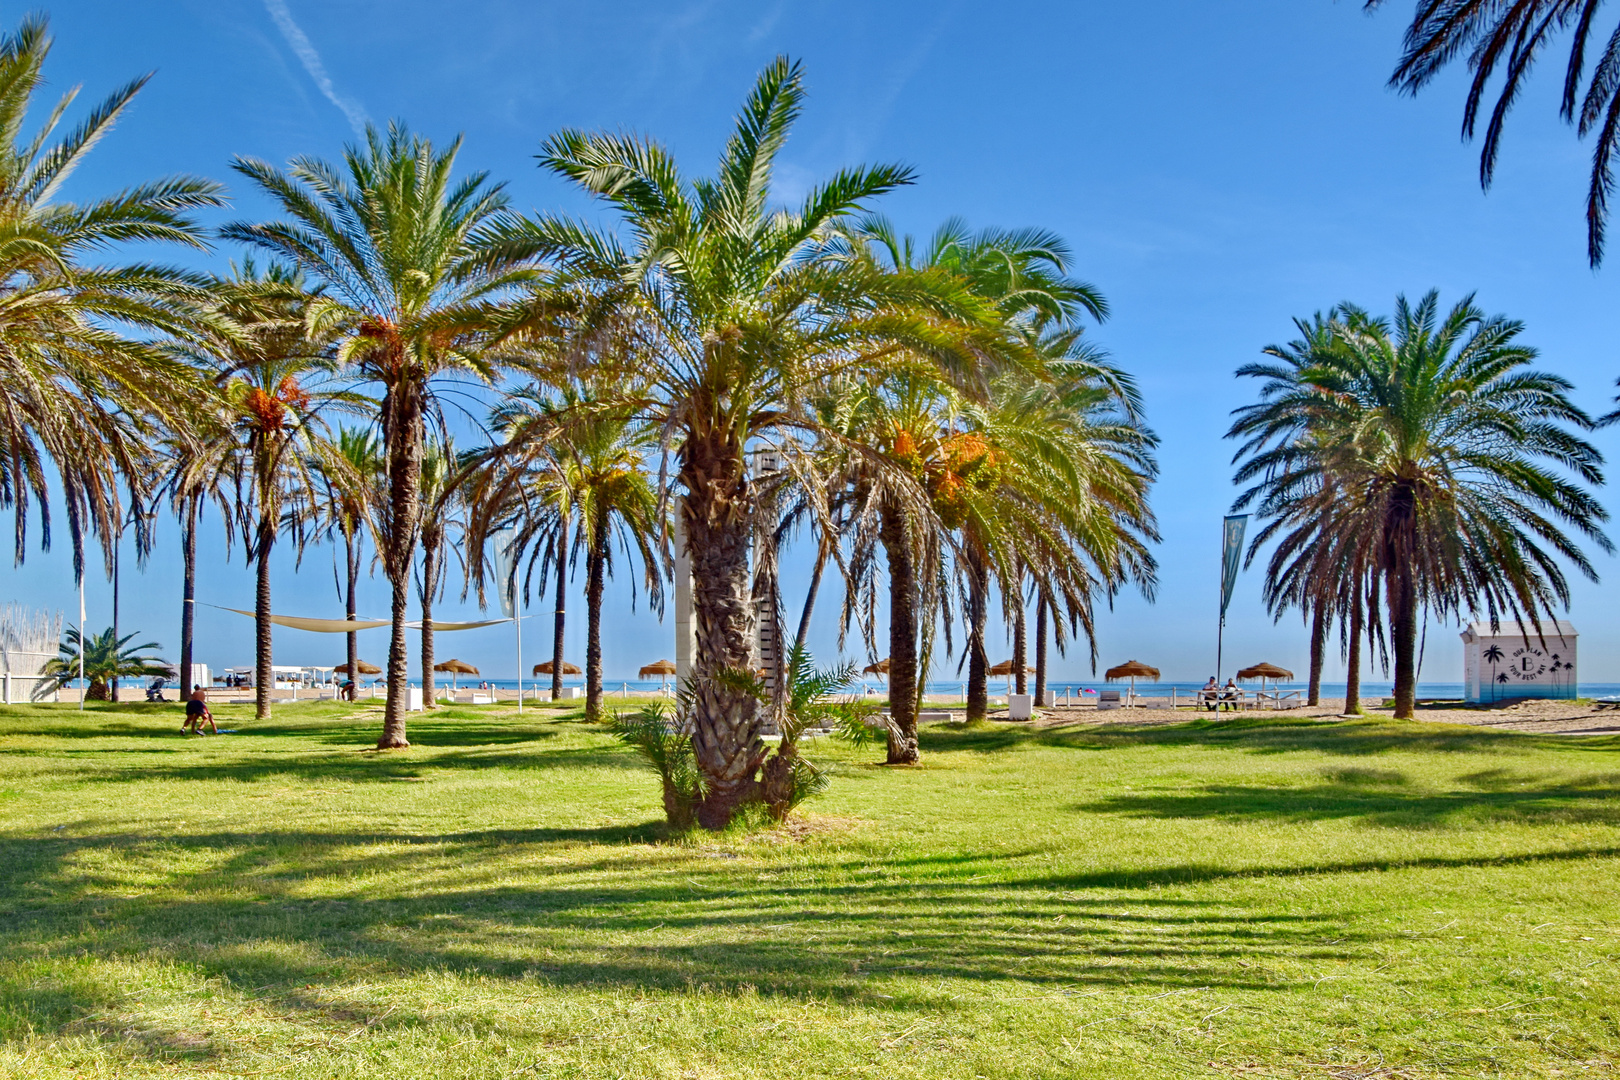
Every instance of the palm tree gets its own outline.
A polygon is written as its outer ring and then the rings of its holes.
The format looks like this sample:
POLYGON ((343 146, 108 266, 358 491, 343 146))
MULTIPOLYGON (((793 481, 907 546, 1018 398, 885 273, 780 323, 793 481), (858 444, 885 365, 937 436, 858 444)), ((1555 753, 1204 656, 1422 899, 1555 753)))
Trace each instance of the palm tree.
POLYGON ((1087 361, 1057 368, 1049 381, 1016 374, 1001 381, 990 409, 966 409, 956 423, 943 478, 955 478, 945 494, 957 504, 959 565, 964 583, 969 675, 968 719, 983 719, 988 710, 988 659, 984 645, 990 581, 999 583, 1004 608, 1022 604, 1026 573, 1035 591, 1088 639, 1095 663, 1095 597, 1109 596, 1133 580, 1151 599, 1157 566, 1147 546, 1158 538, 1147 495, 1156 471, 1153 453, 1157 438, 1122 407, 1112 384, 1125 376, 1087 361))
MULTIPOLYGON (((1093 286, 1067 276, 1069 253, 1061 239, 1040 229, 971 231, 959 220, 946 221, 923 249, 883 218, 870 215, 840 231, 840 240, 850 261, 886 270, 950 275, 990 308, 1003 347, 1024 363, 1005 366, 1004 379, 1034 368, 1041 381, 1054 379, 1057 369, 1045 369, 1046 362, 1082 363, 1090 374, 1106 373, 1128 405, 1139 404, 1129 383, 1080 341, 1079 318, 1105 318, 1108 304, 1093 286)), ((958 502, 957 487, 974 482, 959 467, 973 473, 983 462, 973 454, 961 458, 963 433, 947 430, 962 413, 948 385, 931 386, 910 373, 869 402, 867 424, 875 427, 876 438, 930 493, 924 500, 910 498, 906 486, 865 483, 869 492, 880 491, 878 535, 886 552, 890 580, 890 681, 894 739, 890 747, 890 763, 916 761, 915 717, 921 684, 916 668, 918 624, 932 625, 932 606, 945 592, 918 585, 917 560, 930 560, 938 544, 927 536, 947 517, 965 524, 958 502)), ((960 560, 968 582, 964 605, 969 624, 967 655, 970 670, 969 716, 983 718, 987 701, 983 635, 990 570, 982 543, 967 545, 960 560)), ((1005 573, 1019 567, 1016 561, 996 567, 1005 573)), ((1066 500, 1069 492, 1051 492, 1066 500)))
POLYGON ((197 532, 204 504, 211 498, 218 505, 226 536, 227 558, 234 538, 231 496, 227 477, 217 471, 197 469, 198 456, 209 452, 202 447, 219 444, 230 436, 212 395, 200 398, 191 410, 185 436, 172 435, 164 440, 165 479, 163 488, 179 521, 182 558, 182 603, 179 678, 182 699, 189 693, 194 651, 197 532))
MULTIPOLYGON (((379 480, 383 472, 381 446, 372 430, 340 426, 335 441, 313 463, 322 484, 323 504, 319 509, 325 520, 328 535, 334 531, 341 537, 344 550, 344 576, 339 585, 348 621, 357 621, 357 590, 363 563, 362 531, 373 521, 373 508, 379 500, 379 480)), ((357 681, 359 660, 357 631, 346 633, 346 663, 350 678, 357 681)))
MULTIPOLYGON (((1342 628, 1359 589, 1360 575, 1353 571, 1360 549, 1343 541, 1356 539, 1336 527, 1336 519, 1346 506, 1333 496, 1334 466, 1355 437, 1352 431, 1327 432, 1318 427, 1305 429, 1295 436, 1291 471, 1278 472, 1261 454, 1240 467, 1234 482, 1242 484, 1259 477, 1262 481, 1244 492, 1233 506, 1234 513, 1262 498, 1259 517, 1264 524, 1250 544, 1246 562, 1250 565, 1269 541, 1281 537, 1269 563, 1263 593, 1268 610, 1279 620, 1290 607, 1298 606, 1310 626, 1309 705, 1319 705, 1321 676, 1330 626, 1337 618, 1342 628)), ((1247 366, 1239 373, 1270 379, 1262 397, 1298 393, 1311 368, 1314 354, 1333 345, 1333 314, 1316 314, 1311 321, 1295 320, 1300 336, 1286 345, 1269 345, 1261 351, 1275 362, 1247 366)), ((1235 464, 1269 438, 1271 411, 1261 405, 1240 409, 1227 438, 1261 436, 1260 442, 1246 442, 1234 458, 1235 464)), ((1357 644, 1350 652, 1349 686, 1359 688, 1359 629, 1349 635, 1357 644)), ((1346 712, 1357 712, 1358 702, 1348 702, 1346 712)))
MULTIPOLYGON (((1398 297, 1393 320, 1375 319, 1351 304, 1340 305, 1330 325, 1332 339, 1309 346, 1307 366, 1251 365, 1239 373, 1267 379, 1262 403, 1241 411, 1233 433, 1246 436, 1247 474, 1266 477, 1255 489, 1266 511, 1293 517, 1297 539, 1329 554, 1307 558, 1343 575, 1340 591, 1359 624, 1364 584, 1380 586, 1394 655, 1396 717, 1412 718, 1414 710, 1419 607, 1444 615, 1485 612, 1494 623, 1502 613, 1535 621, 1569 599, 1561 558, 1595 580, 1595 572, 1567 526, 1607 552, 1613 547, 1599 527, 1608 515, 1582 485, 1601 485, 1601 454, 1569 428, 1589 429, 1593 422, 1568 400, 1566 380, 1528 368, 1537 353, 1517 341, 1522 324, 1485 314, 1467 297, 1442 318, 1433 291, 1415 306, 1398 297)), ((1377 623, 1380 596, 1368 587, 1368 623, 1377 623)))
MULTIPOLYGON (((1580 137, 1596 132, 1586 209, 1589 261, 1595 268, 1603 257, 1609 198, 1614 186, 1613 155, 1620 146, 1620 81, 1613 76, 1620 67, 1620 33, 1603 34, 1604 46, 1588 76, 1587 60, 1597 15, 1605 0, 1518 0, 1510 5, 1491 0, 1418 0, 1406 33, 1402 54, 1389 85, 1414 96, 1460 56, 1466 56, 1471 77, 1464 110, 1463 133, 1473 138, 1493 77, 1499 68, 1503 77, 1487 122, 1480 160, 1480 181, 1487 189, 1492 180, 1506 118, 1536 60, 1562 33, 1569 32, 1569 51, 1560 98, 1560 116, 1576 125, 1580 137)), ((1384 0, 1364 0, 1367 10, 1381 6, 1384 0)))
MULTIPOLYGON (((147 81, 135 79, 94 108, 79 125, 53 144, 52 136, 75 95, 69 91, 29 139, 21 133, 52 45, 44 17, 27 16, 14 34, 0 36, 0 499, 16 513, 15 561, 24 560, 30 502, 39 503, 44 546, 49 548, 52 488, 57 486, 67 513, 76 576, 84 571, 83 537, 87 529, 100 537, 109 573, 116 538, 126 514, 117 490, 121 481, 138 508, 146 499, 154 470, 144 451, 161 421, 183 430, 179 419, 196 395, 197 374, 184 362, 151 341, 155 335, 192 333, 200 282, 179 271, 151 264, 99 265, 86 260, 121 242, 156 242, 203 249, 202 231, 189 213, 222 203, 219 186, 186 176, 159 180, 79 205, 59 199, 62 187, 147 81)), ((138 514, 137 542, 144 550, 149 540, 148 515, 138 514)))
MULTIPOLYGON (((975 371, 981 354, 961 344, 976 331, 981 306, 942 276, 880 274, 828 260, 828 229, 867 202, 912 180, 910 169, 888 166, 844 170, 809 192, 798 209, 777 209, 770 204, 773 164, 799 112, 804 88, 801 68, 783 58, 766 67, 749 97, 713 178, 688 182, 662 146, 635 137, 564 131, 546 141, 541 165, 611 205, 625 219, 622 234, 555 214, 488 230, 494 257, 551 259, 568 282, 588 285, 598 305, 579 316, 626 340, 625 348, 590 358, 621 400, 665 436, 681 490, 680 520, 691 561, 696 632, 694 747, 707 789, 699 820, 707 828, 722 828, 741 804, 757 799, 761 720, 755 699, 737 679, 716 677, 750 667, 754 630, 749 548, 755 524, 755 492, 747 466, 749 449, 766 439, 792 460, 810 452, 788 433, 814 432, 814 420, 803 403, 812 389, 841 373, 889 371, 920 354, 965 374, 975 371)), ((545 328, 555 309, 546 293, 533 306, 533 327, 545 328)))
POLYGON ((436 708, 434 679, 435 637, 433 622, 433 604, 443 589, 446 575, 443 560, 445 555, 463 549, 455 543, 456 535, 465 531, 464 500, 456 479, 465 462, 456 454, 452 438, 430 442, 423 456, 421 486, 422 511, 420 540, 422 556, 417 585, 421 614, 420 649, 425 708, 436 708))
POLYGON ((454 372, 493 382, 503 359, 482 349, 492 301, 531 272, 479 246, 476 231, 500 218, 507 205, 501 185, 489 183, 484 172, 451 181, 460 138, 443 151, 395 123, 384 133, 368 127, 363 145, 346 147, 340 167, 314 158, 295 158, 285 172, 257 159, 237 158, 234 167, 272 198, 288 219, 264 224, 237 222, 226 227, 221 235, 267 250, 303 269, 325 291, 310 312, 312 326, 339 339, 338 358, 357 379, 381 387, 380 429, 389 493, 376 521, 379 553, 392 590, 387 706, 379 749, 406 747, 407 632, 413 564, 420 536, 422 461, 429 423, 438 422, 435 384, 454 372))
POLYGON ((659 499, 646 472, 646 455, 653 440, 645 425, 634 422, 622 406, 608 407, 587 388, 568 387, 559 393, 535 383, 512 394, 492 415, 492 425, 504 439, 485 456, 481 475, 465 496, 475 508, 468 529, 469 547, 478 549, 494 528, 515 524, 514 559, 550 565, 561 577, 568 564, 584 556, 587 606, 586 715, 593 723, 602 720, 601 610, 606 579, 612 575, 614 547, 639 559, 650 606, 662 611, 664 575, 657 547, 666 530, 659 499), (570 517, 578 521, 571 548, 566 545, 570 517))
POLYGON ((170 673, 166 661, 147 654, 162 647, 152 642, 134 646, 128 645, 138 634, 133 633, 117 639, 112 628, 83 640, 79 629, 70 626, 60 647, 60 655, 48 661, 41 673, 52 680, 43 686, 41 693, 52 693, 79 677, 81 642, 83 650, 83 672, 90 685, 85 692, 85 700, 110 701, 109 688, 118 678, 160 676, 170 673))
POLYGON ((215 281, 214 332, 202 349, 216 364, 219 405, 228 437, 219 439, 206 454, 195 455, 182 482, 188 487, 203 485, 209 476, 227 476, 233 489, 235 513, 248 560, 256 565, 256 717, 269 718, 273 685, 270 556, 281 532, 288 531, 301 552, 312 517, 318 484, 312 462, 327 452, 321 437, 323 409, 335 403, 353 404, 353 395, 323 385, 332 368, 319 346, 305 335, 305 314, 311 298, 298 271, 273 263, 263 274, 248 260, 230 277, 215 281))

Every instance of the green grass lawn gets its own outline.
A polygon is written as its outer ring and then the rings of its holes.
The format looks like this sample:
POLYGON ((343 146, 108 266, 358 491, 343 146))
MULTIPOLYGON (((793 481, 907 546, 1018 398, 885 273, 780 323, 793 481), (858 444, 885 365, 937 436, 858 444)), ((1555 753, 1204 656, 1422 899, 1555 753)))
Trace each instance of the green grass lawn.
POLYGON ((455 708, 412 723, 409 752, 365 753, 380 724, 375 710, 330 704, 287 707, 261 726, 243 708, 218 710, 230 736, 182 739, 177 707, 0 709, 0 1076, 541 1077, 1371 1077, 1608 1075, 1620 1060, 1620 899, 1620 740, 1534 737, 1425 724, 1232 721, 1153 728, 924 729, 925 766, 899 771, 869 764, 875 752, 817 740, 808 752, 835 765, 833 786, 793 828, 668 839, 650 772, 570 711, 455 708))

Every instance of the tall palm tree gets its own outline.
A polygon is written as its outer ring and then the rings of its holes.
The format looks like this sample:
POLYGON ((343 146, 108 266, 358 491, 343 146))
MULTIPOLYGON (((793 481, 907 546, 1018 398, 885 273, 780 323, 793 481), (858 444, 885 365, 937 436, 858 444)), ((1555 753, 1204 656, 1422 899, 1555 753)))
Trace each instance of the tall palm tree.
MULTIPOLYGON (((980 354, 960 344, 981 313, 954 281, 920 275, 886 275, 833 264, 824 257, 828 228, 876 197, 912 179, 910 170, 891 166, 845 170, 812 189, 796 210, 772 206, 774 161, 800 111, 804 78, 798 65, 779 58, 759 76, 713 177, 688 181, 659 144, 628 136, 565 131, 548 140, 540 156, 543 167, 611 205, 625 220, 621 232, 553 214, 489 231, 495 255, 551 259, 567 279, 590 284, 605 313, 634 342, 601 373, 633 413, 664 432, 682 497, 679 513, 691 562, 697 636, 693 692, 694 751, 705 778, 704 827, 721 828, 743 803, 759 799, 757 772, 764 757, 758 701, 738 679, 716 676, 748 669, 753 651, 754 616, 749 549, 755 522, 755 493, 747 465, 751 444, 767 437, 790 458, 809 452, 787 433, 813 422, 804 398, 815 386, 840 373, 891 370, 903 361, 898 344, 969 375, 980 354)), ((551 309, 545 298, 534 307, 543 324, 551 309)))
MULTIPOLYGON (((374 432, 369 429, 340 426, 336 438, 313 463, 322 485, 322 505, 319 509, 329 535, 334 531, 343 542, 344 576, 338 585, 348 621, 356 621, 358 612, 357 593, 364 555, 363 533, 373 520, 373 509, 380 499, 379 487, 383 469, 381 447, 374 432)), ((346 663, 350 679, 357 680, 359 659, 357 631, 346 633, 346 663)))
MULTIPOLYGON (((52 44, 43 16, 27 16, 14 33, 0 36, 0 368, 0 506, 15 510, 15 561, 24 561, 30 503, 39 503, 44 547, 51 540, 51 489, 57 486, 67 515, 76 575, 83 573, 85 531, 99 535, 110 574, 113 547, 126 514, 118 490, 121 482, 137 508, 147 499, 156 473, 144 451, 161 421, 184 430, 180 417, 196 395, 197 375, 190 365, 152 342, 155 335, 192 333, 202 284, 189 274, 149 263, 110 266, 89 261, 120 242, 151 242, 203 249, 203 231, 189 214, 196 209, 221 205, 221 189, 213 182, 177 175, 81 204, 60 199, 63 186, 148 80, 135 79, 94 108, 76 128, 51 141, 76 93, 65 94, 30 138, 22 132, 52 44)), ((148 515, 139 514, 136 542, 144 549, 149 540, 148 515)))
POLYGON ((452 438, 430 441, 423 457, 421 487, 422 508, 420 541, 422 556, 417 585, 421 615, 420 650, 425 708, 436 708, 434 683, 435 637, 433 622, 433 605, 443 590, 446 578, 444 561, 446 556, 465 549, 456 540, 465 531, 465 500, 457 479, 462 467, 473 460, 472 455, 457 455, 452 438))
POLYGON ((452 176, 461 138, 442 151, 395 123, 384 133, 368 126, 363 145, 346 147, 340 166, 312 158, 295 158, 285 172, 257 159, 237 158, 233 167, 271 197, 288 217, 265 224, 239 222, 226 226, 221 235, 267 250, 303 269, 325 291, 311 311, 311 324, 340 339, 337 356, 353 376, 383 391, 378 421, 388 478, 388 496, 378 515, 379 553, 392 590, 387 706, 379 749, 406 747, 407 634, 412 571, 420 534, 422 460, 429 424, 437 421, 436 384, 456 372, 493 383, 503 360, 482 348, 493 301, 531 273, 477 243, 477 230, 500 219, 508 203, 501 184, 491 184, 481 171, 454 182, 452 176))
POLYGON ((1157 469, 1153 454, 1157 438, 1122 406, 1113 385, 1126 377, 1093 361, 1054 362, 1048 380, 1015 373, 1000 382, 990 409, 966 409, 955 424, 948 475, 958 476, 948 495, 959 504, 958 561, 962 569, 968 637, 968 718, 981 719, 987 714, 988 666, 984 643, 990 582, 998 582, 1004 608, 1022 604, 1026 574, 1035 592, 1087 637, 1095 663, 1095 600, 1133 581, 1151 598, 1156 583, 1156 565, 1148 546, 1158 535, 1147 496, 1157 469))
POLYGON ((212 498, 219 508, 227 546, 227 559, 234 539, 231 493, 228 478, 220 472, 196 468, 198 457, 231 436, 214 394, 200 394, 189 411, 186 434, 169 436, 163 441, 164 479, 163 487, 179 522, 182 559, 182 601, 179 676, 182 699, 189 693, 194 651, 197 533, 204 504, 212 498))
MULTIPOLYGON (((492 428, 502 433, 502 441, 486 453, 464 496, 474 508, 469 520, 468 547, 479 548, 496 527, 514 526, 514 559, 564 574, 568 564, 584 558, 586 585, 586 714, 591 721, 601 720, 603 697, 601 611, 606 579, 612 575, 614 547, 639 559, 650 606, 662 611, 664 577, 658 543, 666 531, 661 502, 646 471, 646 456, 655 440, 645 425, 633 421, 622 405, 608 406, 588 388, 565 387, 560 393, 538 383, 515 391, 492 415, 492 428), (578 521, 567 547, 569 519, 578 521)), ((470 567, 482 588, 481 569, 470 567)))
POLYGON ((1338 589, 1359 624, 1365 582, 1369 623, 1376 622, 1382 602, 1394 657, 1396 717, 1413 717, 1420 607, 1444 616, 1483 612, 1494 622, 1503 614, 1535 622, 1569 600, 1561 558, 1595 580, 1595 571, 1569 529, 1606 551, 1613 548, 1599 526, 1608 516, 1583 485, 1601 485, 1601 454, 1572 430, 1590 429, 1592 421, 1569 401, 1567 381, 1529 368, 1537 353, 1517 341, 1523 325, 1500 317, 1486 317, 1468 296, 1442 317, 1433 291, 1414 306, 1398 297, 1393 319, 1376 319, 1351 304, 1340 305, 1331 324, 1331 340, 1308 346, 1308 366, 1249 365, 1240 374, 1267 379, 1261 403, 1240 411, 1233 434, 1247 438, 1239 454, 1250 458, 1242 472, 1263 478, 1254 490, 1265 511, 1298 521, 1286 543, 1311 545, 1329 554, 1306 558, 1344 576, 1338 589))
POLYGON ((214 282, 214 332, 200 348, 216 365, 219 403, 227 436, 193 457, 183 482, 188 488, 203 485, 209 476, 226 475, 234 491, 233 504, 248 560, 256 566, 256 716, 269 718, 273 685, 271 555, 279 536, 285 529, 301 552, 314 511, 318 484, 312 462, 324 454, 322 413, 332 404, 353 404, 353 395, 333 388, 328 381, 332 366, 321 347, 306 336, 306 313, 311 298, 298 271, 273 263, 263 274, 248 260, 231 276, 214 282))
MULTIPOLYGON (((887 270, 949 275, 989 307, 1004 347, 1024 362, 1007 366, 1004 374, 1035 369, 1043 380, 1052 375, 1041 367, 1047 360, 1096 361, 1091 349, 1080 345, 1079 318, 1105 318, 1108 304, 1093 286, 1068 276, 1069 252, 1061 239, 1040 229, 972 231, 954 218, 940 227, 925 247, 898 233, 889 221, 870 214, 840 230, 840 241, 849 260, 887 270)), ((922 540, 945 516, 965 523, 957 508, 938 506, 918 514, 919 501, 907 499, 904 486, 887 486, 880 501, 880 535, 889 567, 890 605, 891 762, 916 761, 915 715, 921 684, 917 670, 916 627, 932 624, 932 614, 916 610, 924 596, 943 597, 944 592, 917 587, 914 560, 932 550, 932 541, 922 540)), ((927 387, 910 374, 885 394, 897 407, 894 416, 876 421, 890 454, 906 461, 914 478, 925 481, 933 499, 955 500, 954 486, 972 482, 957 466, 976 471, 981 459, 956 453, 965 445, 947 430, 958 410, 950 386, 927 387)), ((970 668, 969 718, 985 714, 988 663, 983 650, 983 628, 990 569, 982 543, 968 546, 961 561, 968 583, 964 606, 969 624, 967 657, 970 668)), ((884 397, 871 400, 884 412, 884 397)), ((1133 389, 1127 399, 1136 405, 1133 389)))
MULTIPOLYGON (((1521 93, 1526 76, 1554 40, 1568 33, 1569 47, 1560 97, 1560 117, 1576 125, 1580 137, 1596 131, 1586 208, 1589 261, 1595 268, 1603 258, 1609 197, 1614 187, 1613 160, 1620 138, 1620 29, 1598 34, 1604 45, 1590 69, 1587 62, 1603 0, 1421 0, 1417 0, 1402 53, 1389 85, 1413 95, 1437 78, 1454 60, 1466 55, 1471 77, 1464 110, 1463 135, 1473 137, 1494 78, 1500 69, 1501 81, 1485 129, 1480 162, 1480 181, 1485 188, 1491 184, 1508 112, 1521 93)), ((1381 6, 1384 0, 1364 0, 1368 10, 1381 6)))

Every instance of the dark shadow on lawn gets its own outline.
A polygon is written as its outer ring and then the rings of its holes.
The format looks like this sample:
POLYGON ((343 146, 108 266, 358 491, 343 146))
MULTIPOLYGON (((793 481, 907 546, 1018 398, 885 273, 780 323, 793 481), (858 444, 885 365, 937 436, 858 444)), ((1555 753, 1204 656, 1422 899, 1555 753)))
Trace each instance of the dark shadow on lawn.
POLYGON ((1306 786, 1211 785, 1195 788, 1115 794, 1072 807, 1078 812, 1115 814, 1133 817, 1310 821, 1356 818, 1373 825, 1406 828, 1434 828, 1499 821, 1620 824, 1620 786, 1614 773, 1552 781, 1498 769, 1482 771, 1460 779, 1478 790, 1468 791, 1419 792, 1403 790, 1402 783, 1368 779, 1369 771, 1329 773, 1323 782, 1306 786))
POLYGON ((1212 904, 1132 896, 1130 914, 1121 914, 1117 894, 1074 900, 1018 882, 982 881, 963 874, 910 881, 893 867, 872 878, 847 853, 825 857, 806 885, 761 880, 757 866, 703 858, 703 850, 670 845, 626 861, 622 853, 555 866, 531 863, 514 884, 511 863, 493 860, 519 846, 645 841, 662 831, 656 824, 615 829, 505 830, 436 836, 378 851, 372 841, 404 838, 311 833, 161 837, 130 834, 0 841, 0 860, 11 870, 0 889, 0 960, 28 960, 28 978, 0 985, 0 1024, 58 1032, 89 1015, 117 1009, 116 992, 68 971, 88 958, 171 962, 244 988, 282 1008, 325 1009, 308 988, 439 971, 576 986, 681 992, 695 986, 898 1008, 950 1009, 949 994, 912 988, 900 1002, 871 978, 1015 980, 1051 988, 1225 986, 1261 990, 1271 984, 1236 961, 1286 956, 1336 962, 1359 955, 1369 941, 1348 932, 1344 914, 1235 913, 1212 904), (206 872, 172 870, 138 898, 103 889, 81 859, 116 847, 120 859, 177 867, 176 846, 205 857, 206 872), (56 957, 64 964, 61 977, 41 976, 40 964, 56 957), (404 895, 377 884, 382 873, 408 883, 404 895))
POLYGON ((923 752, 959 751, 999 752, 1027 745, 1101 751, 1131 746, 1177 746, 1208 745, 1260 754, 1307 752, 1346 756, 1364 756, 1396 751, 1470 753, 1500 753, 1522 749, 1528 744, 1540 749, 1575 750, 1620 750, 1620 738, 1606 737, 1579 740, 1466 726, 1376 719, 1324 721, 1301 717, 1218 720, 1199 719, 1180 724, 1110 723, 1033 727, 1025 724, 997 723, 979 729, 944 724, 925 725, 918 733, 923 752))
MULTIPOLYGON (((694 986, 941 1014, 958 1007, 938 980, 1014 981, 1049 990, 1237 988, 1254 991, 1289 989, 1264 973, 1278 962, 1360 962, 1396 931, 1357 929, 1354 913, 1330 910, 1289 913, 1255 909, 1230 894, 1209 898, 1159 895, 1160 885, 1278 876, 1515 866, 1620 855, 1620 848, 1595 848, 1480 858, 1430 858, 1250 868, 1179 866, 1087 874, 1019 876, 1007 853, 888 860, 871 874, 862 854, 838 849, 805 852, 788 882, 760 873, 757 861, 706 858, 707 849, 675 844, 626 853, 623 846, 657 840, 661 824, 604 828, 499 829, 421 836, 332 832, 163 836, 128 833, 0 840, 0 961, 22 962, 0 981, 0 1036, 94 1030, 92 1018, 128 1008, 127 977, 87 977, 86 963, 165 962, 220 980, 321 1030, 419 1021, 409 1013, 326 1001, 322 989, 437 972, 564 986, 683 992, 694 986), (114 850, 121 862, 147 865, 146 894, 132 897, 98 876, 99 857, 114 850), (522 849, 577 849, 565 863, 507 858, 522 849), (593 844, 618 846, 599 855, 576 848, 593 844)), ((156 1056, 207 1051, 156 1031, 127 1050, 156 1056)))

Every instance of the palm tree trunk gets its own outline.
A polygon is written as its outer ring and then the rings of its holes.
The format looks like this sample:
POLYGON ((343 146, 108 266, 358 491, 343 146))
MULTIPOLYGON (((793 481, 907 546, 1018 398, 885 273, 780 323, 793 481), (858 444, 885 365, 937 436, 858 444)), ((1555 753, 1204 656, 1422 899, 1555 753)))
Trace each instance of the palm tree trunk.
POLYGON ((1391 630, 1395 655, 1394 715, 1396 719, 1413 719, 1415 714, 1415 678, 1417 635, 1417 595, 1409 574, 1404 567, 1392 571, 1388 584, 1389 604, 1391 615, 1391 630))
POLYGON ((802 651, 806 646, 813 611, 826 564, 829 558, 830 550, 824 538, 818 545, 818 551, 797 631, 796 645, 802 651))
POLYGON ((586 719, 596 723, 602 720, 603 686, 601 635, 601 612, 605 581, 606 550, 609 540, 607 514, 600 514, 600 520, 594 523, 587 558, 586 602, 587 606, 587 640, 585 669, 586 685, 586 719))
POLYGON ((970 722, 986 720, 988 712, 988 666, 985 642, 987 617, 988 569, 980 552, 970 549, 968 556, 969 589, 968 612, 969 625, 967 646, 969 675, 967 693, 966 720, 970 722))
POLYGON ((901 508, 885 504, 880 524, 880 537, 885 549, 889 573, 889 702, 893 726, 890 732, 887 751, 887 764, 916 764, 920 758, 917 732, 918 640, 917 589, 914 559, 901 508))
POLYGON ((1314 606, 1312 617, 1310 664, 1307 706, 1315 707, 1320 704, 1320 689, 1329 621, 1327 613, 1327 604, 1319 600, 1314 606))
POLYGON ((179 698, 183 703, 191 693, 194 635, 196 547, 196 530, 200 506, 200 495, 189 495, 182 503, 181 536, 183 559, 183 593, 179 671, 179 698))
POLYGON ((1036 633, 1035 654, 1036 658, 1035 699, 1034 704, 1039 707, 1047 707, 1047 613, 1045 601, 1038 598, 1036 614, 1036 633))
POLYGON ((1015 671, 1015 692, 1021 695, 1027 693, 1026 656, 1027 652, 1026 617, 1021 595, 1015 618, 1013 641, 1013 663, 1015 671))
POLYGON ((276 521, 271 515, 261 514, 256 535, 257 572, 255 618, 256 644, 255 689, 256 717, 262 721, 271 717, 271 698, 274 682, 272 663, 272 643, 270 559, 276 533, 276 521))
MULTIPOLYGON (((346 617, 349 622, 357 621, 357 584, 360 568, 359 562, 360 550, 358 538, 353 531, 345 530, 346 560, 346 617)), ((346 635, 346 662, 348 666, 348 678, 358 690, 359 673, 358 636, 356 631, 351 630, 346 635)))
POLYGON ((420 490, 424 435, 424 423, 419 386, 403 381, 391 387, 383 406, 390 490, 389 497, 387 543, 383 561, 391 586, 391 636, 387 669, 388 692, 382 733, 377 743, 378 750, 409 747, 406 735, 408 703, 408 655, 405 625, 409 618, 411 574, 420 523, 420 490))
POLYGON ((754 647, 754 613, 749 555, 752 501, 743 448, 726 427, 709 432, 691 434, 682 448, 680 479, 688 494, 683 505, 685 536, 692 574, 692 605, 697 639, 692 678, 694 695, 693 732, 694 756, 704 779, 705 797, 697 812, 700 826, 713 830, 725 828, 740 806, 759 797, 757 772, 766 755, 757 698, 731 681, 713 678, 722 671, 747 671, 754 647))
POLYGON ((1347 681, 1344 711, 1345 715, 1357 715, 1361 714, 1360 695, 1360 676, 1361 642, 1364 629, 1364 611, 1360 577, 1358 573, 1352 588, 1352 602, 1347 650, 1347 681))
POLYGON ((435 659, 435 643, 432 622, 432 608, 439 570, 440 544, 436 535, 431 541, 423 540, 422 587, 419 596, 421 616, 420 649, 423 686, 423 701, 425 710, 436 708, 434 667, 435 659))
POLYGON ((564 669, 566 568, 568 521, 565 516, 560 523, 555 561, 557 571, 552 679, 552 700, 556 701, 561 697, 564 669))

